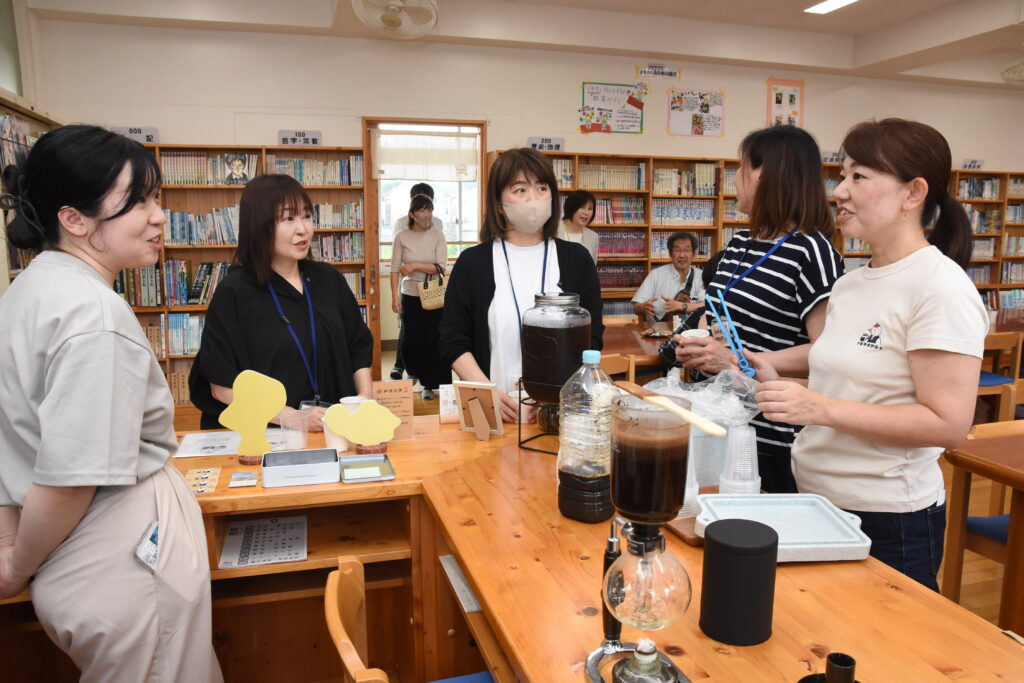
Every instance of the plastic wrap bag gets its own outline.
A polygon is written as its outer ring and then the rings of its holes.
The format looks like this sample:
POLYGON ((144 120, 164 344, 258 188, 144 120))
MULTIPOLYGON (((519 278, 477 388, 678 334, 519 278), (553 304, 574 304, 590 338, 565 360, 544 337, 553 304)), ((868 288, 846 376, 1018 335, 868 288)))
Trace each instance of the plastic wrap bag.
MULTIPOLYGON (((663 378, 656 379, 644 386, 649 389, 665 395, 680 397, 690 401, 694 412, 706 417, 727 428, 738 425, 746 425, 758 412, 755 393, 758 382, 732 370, 723 371, 711 379, 702 382, 690 383, 680 382, 680 369, 674 368, 663 378)), ((692 427, 688 470, 692 469, 694 475, 688 475, 690 489, 686 494, 689 499, 693 494, 694 480, 698 487, 717 486, 728 451, 728 437, 711 437, 692 427)), ((692 506, 686 505, 686 512, 692 514, 692 506)))

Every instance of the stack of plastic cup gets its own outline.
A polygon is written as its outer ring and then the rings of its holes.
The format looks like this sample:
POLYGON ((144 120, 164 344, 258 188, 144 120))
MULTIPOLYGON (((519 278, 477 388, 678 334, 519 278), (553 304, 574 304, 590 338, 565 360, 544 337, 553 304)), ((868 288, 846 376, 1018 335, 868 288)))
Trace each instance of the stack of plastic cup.
POLYGON ((756 434, 754 428, 748 425, 730 427, 728 438, 728 449, 725 466, 719 480, 719 492, 723 494, 756 494, 760 492, 760 485, 761 481, 758 467, 756 434))
POLYGON ((699 490, 695 466, 698 455, 696 451, 700 448, 701 440, 698 435, 704 433, 691 425, 691 435, 689 445, 684 502, 676 518, 683 518, 694 517, 700 513, 700 506, 697 498, 699 490))

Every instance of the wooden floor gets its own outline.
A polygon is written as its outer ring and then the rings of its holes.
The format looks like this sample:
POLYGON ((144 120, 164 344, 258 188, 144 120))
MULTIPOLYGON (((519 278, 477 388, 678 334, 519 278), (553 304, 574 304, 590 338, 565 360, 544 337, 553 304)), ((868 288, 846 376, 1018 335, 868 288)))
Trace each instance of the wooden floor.
MULTIPOLYGON (((1001 582, 1003 577, 1003 565, 968 550, 965 554, 961 595, 961 605, 981 617, 995 624, 998 614, 1001 582)), ((973 477, 972 482, 969 515, 987 515, 990 496, 991 482, 980 477, 973 477)), ((940 460, 947 489, 947 498, 953 470, 945 461, 940 460)), ((942 572, 940 568, 939 579, 941 585, 942 572)))

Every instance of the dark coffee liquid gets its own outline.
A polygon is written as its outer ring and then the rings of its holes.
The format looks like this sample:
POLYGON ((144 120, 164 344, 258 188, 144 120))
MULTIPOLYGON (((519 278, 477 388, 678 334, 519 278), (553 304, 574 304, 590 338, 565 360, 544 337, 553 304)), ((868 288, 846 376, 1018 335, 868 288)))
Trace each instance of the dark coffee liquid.
POLYGON ((566 381, 581 365, 581 353, 590 347, 591 326, 587 324, 568 328, 544 327, 529 325, 523 325, 522 369, 523 387, 532 399, 540 403, 559 404, 559 392, 566 381))
POLYGON ((612 439, 611 484, 612 500, 620 515, 632 522, 643 524, 662 524, 675 518, 683 501, 687 468, 689 435, 688 430, 681 430, 664 438, 614 434, 612 439))
POLYGON ((559 510, 564 517, 588 523, 595 523, 605 521, 611 518, 615 511, 611 500, 609 475, 586 478, 559 470, 558 501, 559 510))

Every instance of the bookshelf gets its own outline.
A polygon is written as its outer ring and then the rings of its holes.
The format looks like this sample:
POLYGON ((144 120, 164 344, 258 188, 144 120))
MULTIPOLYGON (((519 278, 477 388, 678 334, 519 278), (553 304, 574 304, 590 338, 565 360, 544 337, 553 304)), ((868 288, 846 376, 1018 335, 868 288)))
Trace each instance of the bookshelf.
MULTIPOLYGON (((302 182, 314 205, 314 234, 309 257, 332 264, 346 277, 365 317, 371 299, 366 284, 367 244, 375 245, 375 236, 367 240, 363 208, 363 148, 322 146, 317 148, 189 145, 151 145, 164 175, 161 196, 166 216, 164 245, 158 264, 152 269, 123 273, 115 285, 133 307, 165 373, 175 401, 175 425, 177 429, 198 428, 199 412, 190 402, 187 379, 198 348, 207 306, 217 284, 234 258, 237 241, 237 208, 246 180, 262 173, 285 173, 302 182), (228 158, 243 158, 236 170, 246 174, 234 184, 223 182, 230 171, 228 158)), ((380 336, 372 318, 368 323, 376 341, 380 336)))
MULTIPOLYGON (((629 301, 650 269, 670 262, 665 245, 666 238, 677 229, 695 233, 700 243, 694 262, 699 266, 727 243, 735 231, 749 227, 749 217, 738 210, 734 178, 740 163, 734 159, 721 159, 587 154, 545 153, 552 159, 562 194, 575 189, 588 189, 598 199, 599 209, 591 228, 598 232, 601 240, 598 268, 607 313, 619 315, 633 312, 629 301)), ((991 308, 1024 308, 1024 173, 953 170, 950 190, 965 206, 974 227, 974 250, 968 273, 991 308)), ((870 246, 857 239, 845 238, 837 228, 832 242, 843 257, 848 270, 864 265, 870 257, 870 246)), ((833 191, 840 181, 840 164, 825 164, 823 170, 826 195, 835 215, 833 191)), ((501 152, 487 153, 488 168, 501 152)))

